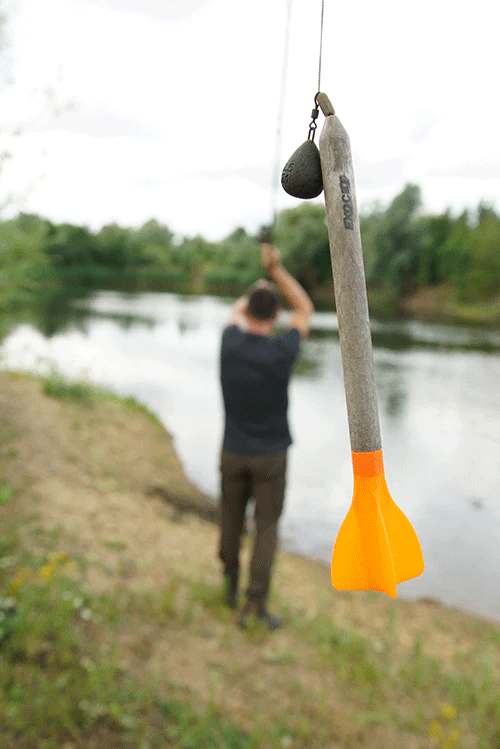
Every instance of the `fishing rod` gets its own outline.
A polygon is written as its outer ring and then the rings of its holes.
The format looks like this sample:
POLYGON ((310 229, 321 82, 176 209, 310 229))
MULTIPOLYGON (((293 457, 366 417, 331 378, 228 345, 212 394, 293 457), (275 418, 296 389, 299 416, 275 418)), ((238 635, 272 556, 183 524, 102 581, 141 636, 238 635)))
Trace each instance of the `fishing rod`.
POLYGON ((278 199, 280 183, 280 169, 283 121, 288 73, 291 27, 293 0, 287 0, 285 18, 285 26, 279 97, 278 109, 275 138, 273 167, 270 190, 270 215, 271 219, 270 223, 261 227, 258 234, 258 239, 260 242, 271 243, 273 239, 278 218, 278 199))

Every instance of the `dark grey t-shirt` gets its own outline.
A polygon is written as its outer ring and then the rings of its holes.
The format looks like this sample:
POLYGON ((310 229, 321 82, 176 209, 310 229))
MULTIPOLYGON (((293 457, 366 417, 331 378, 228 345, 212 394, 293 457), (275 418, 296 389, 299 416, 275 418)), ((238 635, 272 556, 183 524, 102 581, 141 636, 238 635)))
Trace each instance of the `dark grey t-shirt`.
POLYGON ((231 452, 249 455, 265 454, 285 450, 292 442, 287 418, 288 400, 288 384, 292 368, 298 354, 300 345, 300 332, 294 327, 283 334, 272 336, 264 336, 246 332, 235 325, 229 325, 224 329, 220 357, 220 374, 225 412, 225 424, 223 449, 231 452))

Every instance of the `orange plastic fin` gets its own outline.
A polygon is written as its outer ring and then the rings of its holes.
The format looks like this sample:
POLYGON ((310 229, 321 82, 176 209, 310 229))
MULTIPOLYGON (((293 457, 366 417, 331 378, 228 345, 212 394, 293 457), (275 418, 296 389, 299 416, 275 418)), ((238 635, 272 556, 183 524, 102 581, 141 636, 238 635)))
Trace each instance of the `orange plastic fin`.
POLYGON ((384 519, 391 545, 391 550, 398 583, 411 579, 420 575, 424 569, 424 562, 420 543, 410 522, 391 497, 384 480, 384 489, 381 502, 382 515, 384 519))
POLYGON ((366 589, 370 582, 367 574, 368 564, 364 553, 361 532, 361 525, 358 521, 354 508, 352 505, 340 529, 334 549, 331 568, 332 576, 332 585, 339 590, 361 590, 366 589))
POLYGON ((381 451, 363 454, 362 462, 354 460, 355 474, 355 484, 352 505, 340 529, 333 551, 331 573, 333 586, 340 590, 376 590, 395 598, 397 594, 396 584, 422 574, 424 566, 420 544, 413 528, 408 520, 390 497, 384 476, 381 451))

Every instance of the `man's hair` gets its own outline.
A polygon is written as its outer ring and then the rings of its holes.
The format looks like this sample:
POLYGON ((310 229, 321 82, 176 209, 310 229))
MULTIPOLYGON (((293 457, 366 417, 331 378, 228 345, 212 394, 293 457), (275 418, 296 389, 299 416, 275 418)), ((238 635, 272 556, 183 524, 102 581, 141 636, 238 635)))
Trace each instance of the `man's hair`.
POLYGON ((265 287, 257 287, 252 290, 250 294, 247 309, 250 316, 256 320, 263 321, 271 320, 275 318, 280 304, 277 294, 271 288, 265 287))

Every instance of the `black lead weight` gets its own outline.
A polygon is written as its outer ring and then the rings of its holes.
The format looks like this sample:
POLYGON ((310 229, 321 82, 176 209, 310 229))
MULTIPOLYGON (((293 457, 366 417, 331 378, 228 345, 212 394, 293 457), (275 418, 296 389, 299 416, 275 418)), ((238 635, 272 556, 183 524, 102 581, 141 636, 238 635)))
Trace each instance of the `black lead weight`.
POLYGON ((284 167, 282 172, 281 183, 284 190, 289 194, 294 197, 302 199, 309 199, 319 196, 323 189, 323 183, 319 150, 313 141, 308 139, 294 152, 284 167))

